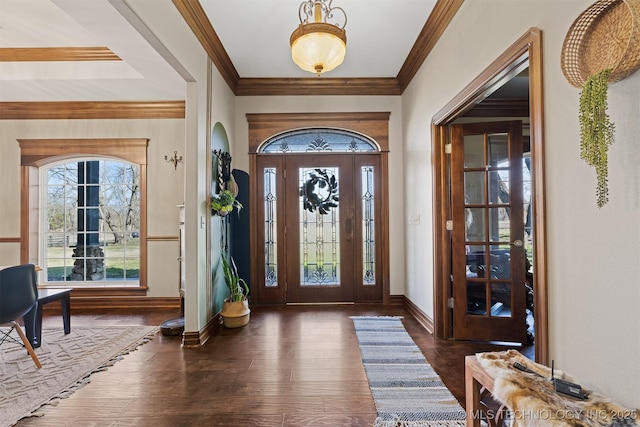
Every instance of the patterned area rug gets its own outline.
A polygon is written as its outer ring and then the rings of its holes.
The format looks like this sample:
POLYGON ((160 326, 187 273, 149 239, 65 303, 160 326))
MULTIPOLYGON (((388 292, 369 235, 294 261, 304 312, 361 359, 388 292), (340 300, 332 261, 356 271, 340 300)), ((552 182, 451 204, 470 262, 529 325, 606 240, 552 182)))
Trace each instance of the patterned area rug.
MULTIPOLYGON (((62 329, 42 329, 43 345, 35 350, 43 367, 38 370, 25 349, 15 344, 5 343, 0 347, 0 427, 12 426, 20 419, 33 414, 38 408, 59 398, 67 397, 77 389, 89 382, 89 376, 93 373, 107 368, 140 345, 149 341, 158 331, 158 327, 140 326, 112 326, 96 328, 71 327, 71 334, 65 335, 62 329)), ((11 335, 17 335, 15 331, 11 335)))
POLYGON ((360 348, 363 363, 378 413, 374 426, 379 427, 440 426, 465 426, 465 411, 443 383, 405 329, 399 317, 361 317, 352 317, 360 348))

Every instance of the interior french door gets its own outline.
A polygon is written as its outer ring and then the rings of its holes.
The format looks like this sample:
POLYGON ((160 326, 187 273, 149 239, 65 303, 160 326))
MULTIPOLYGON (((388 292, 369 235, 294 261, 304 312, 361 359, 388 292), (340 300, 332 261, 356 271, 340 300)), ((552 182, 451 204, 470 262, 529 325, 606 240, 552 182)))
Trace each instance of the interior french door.
POLYGON ((493 341, 526 342, 526 305, 524 227, 522 171, 522 123, 518 121, 451 125, 452 154, 451 172, 452 184, 452 243, 453 307, 454 335, 456 339, 493 341))
POLYGON ((255 238, 259 253, 264 253, 264 261, 257 259, 257 303, 309 303, 382 302, 381 229, 381 199, 380 156, 376 154, 315 154, 259 155, 256 162, 257 186, 261 201, 255 210, 262 229, 255 238))

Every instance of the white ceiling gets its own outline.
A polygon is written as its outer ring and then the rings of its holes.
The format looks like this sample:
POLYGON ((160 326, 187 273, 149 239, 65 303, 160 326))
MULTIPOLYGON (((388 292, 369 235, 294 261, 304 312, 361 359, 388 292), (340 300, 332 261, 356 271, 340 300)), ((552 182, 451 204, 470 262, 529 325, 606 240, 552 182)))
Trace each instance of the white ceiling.
MULTIPOLYGON (((154 2, 171 0, 0 0, 0 48, 17 47, 107 47, 120 57, 122 61, 45 62, 0 62, 0 102, 63 100, 81 101, 118 100, 184 100, 184 79, 153 47, 153 34, 140 35, 146 29, 128 7, 127 3, 154 2)), ((299 23, 298 10, 301 0, 200 0, 201 4, 241 78, 271 77, 292 78, 314 76, 297 68, 290 59, 289 36, 299 23)), ((334 0, 334 6, 342 7, 347 15, 347 53, 344 63, 335 70, 327 73, 326 77, 396 77, 437 0, 334 0)))
MULTIPOLYGON (((309 77, 314 75, 298 69, 291 59, 289 45, 290 35, 300 23, 298 15, 301 0, 200 0, 201 3, 227 52, 241 77, 309 77)), ((347 16, 347 53, 343 64, 333 71, 326 73, 326 77, 396 77, 435 4, 436 0, 333 0, 333 6, 342 7, 347 16)))

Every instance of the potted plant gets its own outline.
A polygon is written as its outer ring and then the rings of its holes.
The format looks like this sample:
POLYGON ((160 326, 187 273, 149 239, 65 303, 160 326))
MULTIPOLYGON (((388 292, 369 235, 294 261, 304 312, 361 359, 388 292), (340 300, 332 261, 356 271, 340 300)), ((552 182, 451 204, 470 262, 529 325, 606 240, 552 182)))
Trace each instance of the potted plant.
POLYGON ((243 207, 241 203, 236 199, 234 194, 232 191, 225 189, 216 194, 213 194, 211 200, 211 205, 212 213, 216 214, 220 216, 224 216, 231 212, 235 206, 239 210, 243 207))
POLYGON ((245 280, 239 277, 236 266, 232 258, 229 262, 224 255, 221 256, 225 281, 230 292, 230 296, 224 300, 221 314, 224 326, 228 328, 236 328, 244 326, 249 322, 250 314, 250 310, 248 306, 248 298, 249 289, 245 280))

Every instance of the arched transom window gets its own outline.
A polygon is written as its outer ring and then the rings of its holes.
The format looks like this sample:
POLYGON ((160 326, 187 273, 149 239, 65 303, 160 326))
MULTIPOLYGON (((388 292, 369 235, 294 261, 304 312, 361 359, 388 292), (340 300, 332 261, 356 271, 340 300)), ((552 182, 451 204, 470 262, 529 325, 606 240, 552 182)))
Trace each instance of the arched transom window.
POLYGON ((322 152, 341 153, 378 152, 379 148, 375 142, 368 138, 355 132, 340 129, 322 128, 308 128, 288 131, 275 136, 264 142, 260 147, 259 152, 264 153, 276 153, 281 154, 307 152, 322 152))

